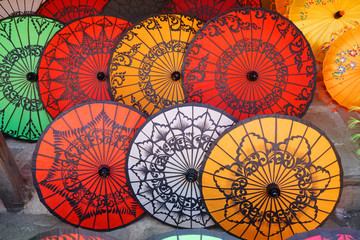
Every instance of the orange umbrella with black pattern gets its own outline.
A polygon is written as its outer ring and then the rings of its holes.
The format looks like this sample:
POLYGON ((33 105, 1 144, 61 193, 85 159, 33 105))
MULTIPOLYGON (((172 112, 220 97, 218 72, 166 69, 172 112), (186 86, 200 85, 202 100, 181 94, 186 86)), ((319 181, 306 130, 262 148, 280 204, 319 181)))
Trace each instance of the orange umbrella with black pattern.
POLYGON ((310 123, 292 116, 276 114, 272 115, 260 115, 241 121, 221 135, 209 151, 202 169, 201 186, 205 206, 214 220, 225 230, 231 234, 244 239, 261 240, 271 240, 286 239, 294 234, 315 229, 324 222, 336 207, 341 193, 343 173, 339 156, 335 148, 325 133, 310 123))

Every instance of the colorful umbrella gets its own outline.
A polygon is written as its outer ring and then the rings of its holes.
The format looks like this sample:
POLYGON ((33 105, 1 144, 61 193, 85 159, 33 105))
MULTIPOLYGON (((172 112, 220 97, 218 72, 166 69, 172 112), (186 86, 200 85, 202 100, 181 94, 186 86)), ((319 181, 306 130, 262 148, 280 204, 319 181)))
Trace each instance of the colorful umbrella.
POLYGON ((329 45, 337 36, 350 29, 360 25, 360 6, 358 1, 346 0, 324 0, 320 1, 314 0, 298 0, 290 5, 289 18, 302 31, 310 43, 316 59, 317 60, 322 62, 329 45))
POLYGON ((230 10, 237 8, 248 6, 255 7, 261 7, 261 0, 216 0, 210 1, 188 0, 170 0, 169 5, 163 11, 172 12, 183 13, 197 18, 202 20, 207 21, 213 18, 218 15, 230 10))
POLYGON ((44 46, 48 41, 57 31, 63 27, 62 24, 54 20, 34 15, 21 15, 23 16, 11 17, 0 20, 0 130, 4 133, 15 138, 24 140, 35 141, 45 128, 52 120, 45 110, 40 98, 37 88, 37 67, 40 56, 44 46))
POLYGON ((98 15, 109 0, 46 0, 40 7, 37 11, 37 14, 49 17, 65 23, 69 23, 70 22, 84 17, 98 15))
POLYGON ((176 230, 166 233, 158 235, 156 235, 147 239, 148 240, 239 240, 223 232, 221 232, 213 230, 212 231, 204 229, 176 229, 176 230))
POLYGON ((99 233, 81 229, 56 229, 49 231, 38 234, 29 240, 117 240, 114 238, 110 237, 110 236, 103 233, 99 233))
POLYGON ((190 41, 198 29, 202 26, 202 22, 194 18, 178 14, 163 14, 154 16, 144 20, 133 26, 124 34, 117 47, 113 55, 110 66, 110 84, 112 93, 114 100, 134 107, 150 115, 166 107, 185 102, 180 72, 183 62, 184 55, 190 41))
POLYGON ((218 109, 202 104, 183 104, 164 109, 156 114, 149 117, 145 124, 140 128, 131 142, 127 158, 127 173, 130 186, 140 205, 153 217, 169 225, 185 228, 200 228, 214 225, 204 207, 199 187, 198 172, 202 164, 206 152, 214 140, 227 128, 234 124, 236 120, 230 115, 218 109))
POLYGON ((359 71, 360 61, 360 26, 345 33, 336 40, 333 43, 326 54, 323 64, 323 77, 326 88, 332 98, 339 104, 351 110, 355 106, 360 106, 360 100, 359 96, 360 92, 360 87, 358 83, 360 79, 359 71))
POLYGON ((145 120, 143 114, 130 107, 116 103, 103 101, 99 102, 84 103, 70 109, 57 117, 47 128, 39 140, 34 153, 32 170, 33 176, 33 181, 41 202, 46 206, 49 211, 63 221, 77 227, 81 227, 98 231, 111 230, 124 226, 132 222, 142 215, 143 211, 134 199, 128 187, 125 174, 125 158, 129 143, 136 130, 145 120))
POLYGON ((305 114, 312 100, 315 91, 316 71, 315 61, 310 46, 299 29, 284 17, 272 11, 259 8, 242 8, 225 13, 210 21, 203 27, 198 32, 191 43, 187 52, 183 70, 184 78, 184 85, 188 101, 206 103, 225 110, 239 119, 244 119, 259 114, 281 113, 301 117, 305 114))
POLYGON ((288 17, 289 11, 290 6, 294 0, 275 0, 274 3, 275 3, 276 11, 280 14, 286 17, 288 17))
POLYGON ((360 239, 360 231, 349 229, 351 228, 317 228, 317 229, 306 232, 296 234, 288 239, 289 240, 353 240, 360 239))
POLYGON ((52 117, 56 117, 59 113, 64 111, 77 104, 88 101, 101 100, 110 100, 108 80, 108 66, 112 52, 122 32, 131 25, 128 22, 119 18, 99 16, 87 17, 73 22, 65 27, 53 37, 44 51, 39 66, 39 90, 45 107, 52 117))
POLYGON ((9 16, 15 16, 25 14, 30 14, 35 12, 38 8, 45 0, 1 0, 0 3, 0 19, 5 18, 9 16))
POLYGON ((337 205, 341 191, 343 174, 339 157, 333 145, 323 132, 309 123, 295 117, 275 114, 260 115, 240 122, 221 136, 209 151, 202 169, 201 182, 201 187, 205 205, 213 219, 225 230, 238 237, 255 240, 271 240, 286 239, 294 234, 314 229, 324 222, 337 205))
POLYGON ((124 18, 124 19, 128 20, 133 23, 137 22, 140 20, 155 14, 160 14, 162 9, 166 6, 169 0, 109 0, 108 4, 104 8, 102 14, 107 15, 124 18))

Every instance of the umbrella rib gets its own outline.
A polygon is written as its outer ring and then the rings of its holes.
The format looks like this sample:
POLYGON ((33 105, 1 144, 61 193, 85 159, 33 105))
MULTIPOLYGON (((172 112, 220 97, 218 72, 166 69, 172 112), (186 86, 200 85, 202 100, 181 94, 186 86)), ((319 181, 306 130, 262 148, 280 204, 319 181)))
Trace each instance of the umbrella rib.
MULTIPOLYGON (((56 144, 54 144, 48 141, 44 138, 43 138, 42 142, 43 141, 51 146, 54 146, 52 147, 57 148, 56 144)), ((95 167, 98 166, 94 164, 85 160, 82 158, 81 157, 81 161, 88 163, 88 164, 93 166, 95 167)), ((64 153, 68 153, 70 155, 74 154, 70 152, 62 149, 60 150, 64 152, 64 153)), ((76 147, 77 146, 73 145, 72 144, 69 140, 68 143, 71 143, 69 144, 76 148, 76 147)), ((54 157, 46 156, 48 157, 52 158, 54 157)), ((62 161, 67 161, 65 160, 60 160, 62 161)), ((52 128, 54 130, 51 126, 49 127, 52 128)), ((84 155, 86 156, 85 153, 84 155)), ((88 155, 87 157, 89 158, 88 155)), ((43 155, 45 156, 47 155, 43 155)), ((59 160, 61 159, 57 159, 59 160)))
MULTIPOLYGON (((238 149, 243 153, 246 158, 249 158, 249 156, 245 153, 241 147, 236 141, 234 137, 232 135, 230 131, 228 134, 228 135, 234 142, 234 144, 235 142, 237 146, 238 144, 238 149)), ((263 180, 265 179, 261 179, 255 175, 252 175, 256 178, 263 184, 267 185, 266 181, 263 180)), ((245 130, 245 126, 243 124, 243 126, 245 130)), ((234 159, 235 163, 237 160, 234 159)), ((251 141, 250 137, 249 140, 251 141)))
MULTIPOLYGON (((246 134, 248 137, 254 152, 255 153, 257 153, 257 150, 255 146, 254 145, 254 144, 249 136, 249 133, 246 127, 246 124, 244 124, 243 127, 246 133, 246 134)), ((264 175, 266 176, 262 178, 263 182, 267 185, 267 184, 272 182, 272 178, 271 174, 270 176, 264 175)), ((264 173, 266 173, 266 172, 263 165, 261 165, 262 170, 263 168, 264 173)), ((246 156, 247 158, 249 157, 247 156, 246 156)), ((268 172, 271 173, 271 171, 268 172)), ((243 150, 242 152, 244 153, 243 150)), ((263 136, 264 138, 264 135, 263 136)), ((266 151, 266 148, 265 149, 266 151)))
MULTIPOLYGON (((109 183, 110 181, 116 191, 120 193, 120 191, 117 187, 115 183, 118 183, 115 181, 120 180, 120 181, 122 180, 117 177, 119 176, 116 176, 110 175, 109 183)), ((121 189, 123 191, 128 194, 131 199, 133 199, 133 194, 128 189, 124 188, 127 187, 127 183, 125 182, 124 186, 117 184, 121 189)), ((133 212, 132 208, 126 203, 126 199, 120 194, 119 195, 125 206, 130 212, 133 212)), ((121 214, 119 214, 123 223, 124 223, 124 219, 123 221, 121 214)), ((134 218, 135 220, 136 218, 136 216, 132 214, 131 214, 134 218)), ((117 204, 115 200, 115 203, 119 209, 118 205, 117 204)), ((134 200, 135 202, 135 199, 134 200)))
MULTIPOLYGON (((293 234, 295 234, 295 231, 293 229, 293 227, 292 227, 287 215, 288 214, 284 214, 284 217, 286 222, 290 229, 293 234)), ((276 206, 276 201, 278 204, 280 209, 278 209, 283 211, 282 207, 281 206, 280 201, 278 199, 274 199, 275 201, 275 209, 277 213, 278 211, 278 210, 276 206)), ((281 228, 280 221, 278 221, 279 229, 281 230, 281 228)), ((282 238, 283 240, 282 231, 280 231, 281 240, 282 238)))
MULTIPOLYGON (((252 184, 250 185, 258 186, 259 188, 263 188, 265 183, 266 186, 266 183, 255 181, 254 179, 250 179, 254 182, 260 185, 252 184)), ((223 168, 225 169, 227 167, 221 164, 217 161, 209 156, 207 160, 210 160, 219 165, 223 168)), ((223 176, 218 175, 220 176, 217 177, 222 178, 228 180, 234 180, 231 178, 227 178, 223 176)), ((235 171, 230 169, 226 169, 229 171, 235 174, 237 174, 239 173, 235 171)), ((215 176, 215 174, 210 172, 208 172, 204 170, 202 171, 211 175, 215 176)), ((235 158, 234 161, 236 161, 235 158)), ((231 156, 230 157, 233 159, 231 156)))
MULTIPOLYGON (((278 183, 281 184, 282 182, 280 180, 283 174, 285 173, 286 169, 283 170, 280 176, 279 176, 281 168, 282 168, 282 164, 280 164, 279 169, 276 173, 276 175, 274 170, 274 183, 278 183)), ((291 121, 291 125, 287 139, 290 139, 291 137, 292 132, 293 128, 294 121, 291 121)), ((288 141, 285 147, 284 151, 286 154, 289 144, 290 141, 288 141)), ((284 161, 285 159, 285 153, 282 157, 281 161, 284 161)), ((278 126, 277 124, 276 127, 278 126)), ((275 149, 278 150, 279 150, 279 149, 275 149)), ((276 147, 278 148, 278 146, 276 147)))
MULTIPOLYGON (((265 213, 263 214, 262 215, 261 219, 259 223, 259 227, 256 227, 256 233, 254 237, 254 240, 256 240, 256 238, 258 235, 260 231, 261 226, 265 219, 265 217, 268 207, 269 203, 270 203, 270 207, 269 208, 271 212, 272 208, 272 204, 273 202, 270 197, 269 197, 265 195, 264 198, 266 202, 266 204, 264 210, 265 213)), ((271 227, 271 222, 269 222, 269 227, 267 237, 268 235, 268 239, 269 239, 271 227)), ((245 233, 250 226, 250 224, 248 224, 247 228, 242 232, 245 233)), ((281 239, 282 240, 282 236, 281 239)), ((276 209, 276 206, 275 207, 276 209)))
MULTIPOLYGON (((289 207, 288 209, 296 219, 297 220, 299 224, 301 224, 303 228, 307 231, 309 231, 308 230, 298 218, 296 213, 293 209, 289 207)), ((299 209, 304 215, 313 221, 314 221, 319 224, 321 223, 317 221, 316 218, 314 219, 307 214, 307 213, 302 210, 304 209, 299 209)), ((276 200, 280 201, 281 198, 281 201, 286 207, 288 205, 283 201, 285 201, 289 204, 291 204, 289 200, 285 199, 284 197, 281 197, 277 199, 276 200), (282 200, 283 199, 285 200, 282 200)), ((315 207, 313 207, 307 203, 301 203, 307 206, 316 210, 318 210, 315 207)), ((296 201, 297 200, 289 196, 287 197, 289 198, 296 201)), ((319 210, 322 211, 320 208, 319 210)))
MULTIPOLYGON (((112 144, 112 137, 115 131, 115 128, 113 127, 111 127, 111 132, 110 137, 111 135, 109 143, 107 145, 108 147, 105 151, 105 145, 104 145, 105 163, 110 166, 114 166, 112 165, 113 157, 113 153, 115 148, 113 146, 111 153, 109 153, 111 144, 112 144)), ((113 119, 116 121, 118 115, 117 115, 119 111, 119 107, 117 104, 115 107, 115 114, 113 119)), ((124 123, 125 123, 130 113, 130 111, 128 111, 127 115, 126 115, 124 123)), ((137 125, 136 123, 135 127, 137 125)), ((122 129, 121 130, 122 132, 122 129)))
MULTIPOLYGON (((123 151, 122 155, 124 155, 126 150, 125 151, 121 148, 125 148, 127 144, 130 140, 127 140, 127 143, 122 143, 122 145, 117 147, 119 148, 114 152, 115 148, 113 148, 113 151, 112 151, 110 156, 115 156, 121 151, 123 151)), ((136 127, 139 127, 139 122, 144 118, 140 115, 137 120, 137 122, 132 126, 134 126, 134 130, 128 135, 130 136, 134 134, 137 129, 135 130, 136 127)), ((118 166, 116 165, 120 162, 113 164, 114 159, 115 160, 118 160, 113 158, 110 159, 112 159, 109 163, 109 165, 114 166, 118 166)), ((130 114, 130 109, 128 113, 124 122, 124 126, 127 120, 128 122, 128 118, 130 114)), ((123 131, 124 129, 122 128, 120 133, 119 136, 123 136, 121 135, 120 135, 123 131)), ((130 122, 133 123, 133 119, 129 119, 130 122)), ((123 158, 126 159, 126 157, 123 158)))
MULTIPOLYGON (((326 178, 321 178, 323 179, 311 181, 311 185, 313 183, 321 182, 325 180, 330 180, 337 177, 341 176, 340 173, 339 174, 333 175, 326 178)), ((300 188, 299 183, 299 182, 297 184, 284 186, 283 188, 286 189, 290 189, 290 190, 294 189, 296 190, 300 188), (296 188, 291 188, 293 187, 298 187, 296 188)), ((309 190, 324 190, 321 188, 306 188, 309 190)), ((310 176, 317 173, 321 171, 322 170, 318 170, 312 173, 309 173, 310 176)), ((289 183, 289 184, 295 182, 295 181, 300 181, 300 179, 297 179, 290 182, 289 183)), ((337 162, 338 161, 335 161, 333 162, 327 166, 327 167, 337 162)), ((334 188, 337 189, 337 187, 334 188)), ((329 189, 328 187, 327 189, 329 189)))
MULTIPOLYGON (((307 139, 305 139, 305 136, 309 128, 309 126, 306 126, 306 128, 302 136, 295 136, 301 138, 301 140, 299 144, 296 148, 292 156, 292 157, 296 156, 296 154, 304 140, 305 140, 305 143, 307 143, 307 139)), ((283 183, 283 181, 286 176, 285 174, 283 177, 283 175, 285 171, 283 171, 281 175, 276 179, 279 184, 283 183)), ((287 149, 291 139, 289 138, 287 143, 286 144, 286 149, 287 149)), ((308 152, 307 153, 303 153, 305 154, 300 158, 303 159, 306 155, 307 157, 308 152)), ((293 170, 297 165, 298 164, 294 164, 294 166, 289 170, 293 170)), ((281 159, 284 160, 284 157, 281 159)), ((278 146, 277 143, 276 146, 278 146)), ((309 151, 311 149, 310 147, 309 151)), ((298 162, 298 157, 297 160, 298 162)), ((295 137, 294 135, 293 137, 295 137)))
MULTIPOLYGON (((291 177, 286 178, 286 175, 284 176, 281 175, 277 180, 279 183, 280 184, 282 184, 291 178, 291 177)), ((323 135, 319 135, 319 136, 313 144, 309 149, 309 153, 310 152, 320 139, 322 136, 323 135)), ((331 146, 329 146, 329 148, 324 152, 316 159, 313 161, 311 162, 314 163, 324 154, 329 150, 331 149, 331 146)), ((300 160, 303 160, 307 155, 307 153, 306 153, 300 158, 298 158, 298 162, 300 160)), ((290 171, 294 169, 297 165, 295 165, 290 169, 289 169, 290 171)), ((305 137, 305 133, 304 132, 303 138, 305 137)), ((306 130, 307 132, 308 127, 308 125, 306 130)))
MULTIPOLYGON (((102 182, 101 178, 99 182, 99 177, 96 177, 96 174, 94 174, 93 180, 92 184, 91 184, 89 189, 93 188, 95 185, 95 188, 91 195, 91 197, 90 201, 92 201, 94 196, 96 196, 95 192, 97 191, 99 187, 102 182), (97 179, 98 181, 96 181, 97 179)), ((80 226, 82 222, 85 218, 87 212, 90 206, 90 203, 88 203, 86 207, 84 212, 83 212, 81 217, 79 217, 79 221, 77 225, 76 223, 76 226, 80 226)), ((94 214, 94 223, 96 219, 96 216, 98 215, 94 214)), ((80 202, 82 201, 85 196, 85 194, 84 194, 81 199, 80 202)), ((100 191, 99 196, 101 192, 102 191, 100 191)), ((91 181, 87 182, 90 183, 90 182, 91 181)))

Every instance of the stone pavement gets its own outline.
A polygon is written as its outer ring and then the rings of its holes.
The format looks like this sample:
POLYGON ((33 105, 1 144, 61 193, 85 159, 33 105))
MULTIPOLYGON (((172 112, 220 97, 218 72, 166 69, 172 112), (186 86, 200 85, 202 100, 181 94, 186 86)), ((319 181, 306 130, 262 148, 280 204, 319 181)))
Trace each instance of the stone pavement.
MULTIPOLYGON (((356 155, 356 151, 359 145, 350 141, 350 136, 355 133, 360 131, 360 127, 350 130, 347 126, 347 121, 352 117, 359 117, 355 112, 348 112, 341 108, 332 111, 337 106, 331 103, 327 105, 329 98, 324 92, 324 86, 319 82, 313 102, 304 118, 323 130, 333 142, 341 158, 344 172, 344 186, 342 195, 338 206, 335 212, 331 214, 323 226, 328 227, 345 226, 360 229, 360 216, 359 212, 360 208, 360 158, 356 155)), ((63 228, 71 228, 71 226, 63 223, 55 217, 50 214, 44 206, 40 203, 35 190, 32 185, 31 164, 32 156, 36 143, 26 143, 8 139, 7 142, 14 157, 27 184, 27 189, 32 193, 27 196, 28 197, 24 210, 18 213, 7 213, 4 207, 0 205, 0 240, 24 240, 30 238, 38 233, 60 227, 63 228)), ((153 219, 146 215, 138 221, 122 229, 111 231, 108 234, 119 239, 143 240, 152 235, 170 231, 174 229, 153 219)))

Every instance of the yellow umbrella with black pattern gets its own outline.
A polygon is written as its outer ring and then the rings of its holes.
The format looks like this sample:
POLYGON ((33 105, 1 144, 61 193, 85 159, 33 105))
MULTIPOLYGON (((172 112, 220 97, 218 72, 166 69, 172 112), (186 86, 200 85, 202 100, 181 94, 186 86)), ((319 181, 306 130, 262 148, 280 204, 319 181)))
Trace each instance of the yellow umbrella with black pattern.
POLYGON ((132 26, 121 38, 118 45, 115 50, 112 57, 109 71, 111 92, 114 100, 134 107, 148 115, 151 115, 163 108, 185 102, 182 84, 181 70, 185 52, 190 42, 199 28, 203 25, 203 22, 195 18, 180 14, 159 14, 143 20, 132 26))
POLYGON ((231 234, 244 239, 261 240, 271 240, 286 239, 294 234, 314 229, 324 222, 337 205, 341 191, 343 174, 339 157, 333 145, 324 132, 307 122, 293 116, 275 115, 260 115, 241 121, 222 134, 213 144, 205 160, 200 178, 203 197, 206 208, 214 221, 231 234))

